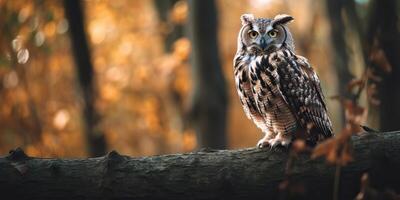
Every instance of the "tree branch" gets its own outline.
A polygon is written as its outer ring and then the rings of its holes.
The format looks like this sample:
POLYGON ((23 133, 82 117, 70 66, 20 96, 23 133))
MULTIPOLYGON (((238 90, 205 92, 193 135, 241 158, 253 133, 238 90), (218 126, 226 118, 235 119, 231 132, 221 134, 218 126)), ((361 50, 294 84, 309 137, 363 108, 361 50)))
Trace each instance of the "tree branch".
MULTIPOLYGON (((62 159, 34 158, 26 156, 21 149, 12 150, 8 156, 0 157, 0 193, 4 199, 154 199, 251 199, 257 198, 268 199, 297 196, 306 199, 328 199, 332 197, 333 182, 335 170, 333 166, 326 165, 322 159, 312 161, 307 154, 301 154, 291 160, 290 175, 286 173, 285 167, 290 154, 287 151, 249 148, 240 150, 211 150, 207 149, 193 153, 134 158, 120 155, 114 151, 103 157, 84 159, 62 159), (285 194, 278 189, 283 180, 287 180, 292 187, 286 190, 285 194)), ((369 133, 363 136, 355 136, 352 140, 354 148, 354 161, 341 169, 341 178, 339 199, 353 199, 359 190, 360 178, 363 173, 369 173, 371 187, 382 189, 392 188, 396 193, 400 191, 400 148, 400 131, 375 134, 369 133)))

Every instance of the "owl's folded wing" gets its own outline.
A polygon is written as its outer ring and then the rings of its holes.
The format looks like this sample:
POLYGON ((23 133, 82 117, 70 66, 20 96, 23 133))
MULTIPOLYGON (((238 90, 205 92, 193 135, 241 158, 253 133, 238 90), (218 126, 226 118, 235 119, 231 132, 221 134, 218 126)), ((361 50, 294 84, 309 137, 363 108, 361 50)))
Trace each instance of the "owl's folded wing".
POLYGON ((328 116, 323 94, 321 89, 320 82, 316 74, 305 58, 298 56, 294 56, 292 57, 286 57, 279 65, 277 69, 280 79, 279 87, 286 101, 290 107, 301 126, 310 132, 312 138, 317 141, 324 138, 329 137, 333 134, 331 122, 328 116))

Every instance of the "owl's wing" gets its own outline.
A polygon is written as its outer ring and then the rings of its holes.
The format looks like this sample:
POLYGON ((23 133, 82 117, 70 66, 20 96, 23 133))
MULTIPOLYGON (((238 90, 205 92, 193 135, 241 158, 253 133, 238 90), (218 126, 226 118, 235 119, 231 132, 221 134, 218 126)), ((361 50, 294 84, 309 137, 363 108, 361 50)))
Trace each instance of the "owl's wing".
POLYGON ((249 76, 249 72, 248 63, 241 62, 241 57, 237 56, 234 61, 235 65, 235 71, 234 69, 235 77, 235 83, 239 98, 244 110, 246 115, 249 119, 253 120, 258 127, 266 132, 267 128, 265 121, 263 117, 260 113, 257 106, 252 90, 252 86, 251 81, 249 76))
POLYGON ((277 69, 280 79, 279 87, 286 101, 302 127, 310 131, 311 137, 313 140, 317 141, 324 138, 332 136, 333 132, 331 122, 328 116, 326 106, 319 79, 318 77, 306 59, 300 56, 294 56, 292 57, 286 57, 284 61, 282 61, 277 69))
POLYGON ((302 56, 298 56, 297 54, 296 58, 296 62, 300 67, 302 73, 305 77, 309 78, 310 82, 312 85, 317 91, 318 96, 320 101, 323 105, 323 107, 326 111, 327 110, 326 106, 325 99, 324 95, 322 91, 320 81, 318 76, 313 69, 306 58, 302 56))

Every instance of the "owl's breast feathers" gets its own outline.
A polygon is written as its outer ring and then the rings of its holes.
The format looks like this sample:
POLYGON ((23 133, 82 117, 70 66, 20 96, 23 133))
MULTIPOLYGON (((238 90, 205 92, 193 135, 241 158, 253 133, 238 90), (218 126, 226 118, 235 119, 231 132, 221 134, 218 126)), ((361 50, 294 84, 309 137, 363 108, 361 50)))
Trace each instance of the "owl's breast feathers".
POLYGON ((333 134, 331 122, 328 116, 323 94, 318 77, 308 62, 306 58, 294 54, 289 50, 283 49, 266 55, 251 57, 245 54, 240 54, 236 55, 234 62, 235 81, 240 100, 247 116, 255 122, 257 126, 264 131, 283 132, 291 134, 300 133, 299 137, 305 136, 310 142, 316 142, 331 136, 333 134))

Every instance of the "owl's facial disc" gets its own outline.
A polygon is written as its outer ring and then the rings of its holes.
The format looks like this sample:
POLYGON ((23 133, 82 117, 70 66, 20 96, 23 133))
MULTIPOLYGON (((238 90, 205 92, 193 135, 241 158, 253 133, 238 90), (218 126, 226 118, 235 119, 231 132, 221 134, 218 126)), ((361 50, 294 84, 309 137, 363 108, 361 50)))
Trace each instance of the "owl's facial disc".
POLYGON ((285 41, 284 40, 284 29, 281 27, 272 28, 271 26, 266 26, 268 27, 253 27, 247 31, 247 36, 243 37, 245 38, 245 43, 249 52, 263 52, 265 53, 273 51, 280 48, 285 41))
POLYGON ((293 20, 293 17, 286 15, 277 15, 274 19, 260 18, 254 18, 254 16, 250 14, 245 14, 241 16, 242 26, 243 24, 240 34, 239 41, 238 45, 240 49, 246 49, 247 52, 254 54, 260 54, 269 53, 276 50, 281 48, 285 43, 288 48, 292 48, 293 42, 291 35, 287 29, 286 24, 293 20))

